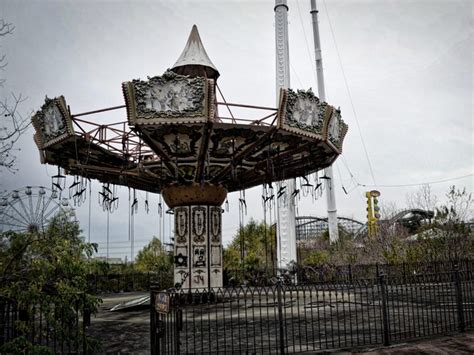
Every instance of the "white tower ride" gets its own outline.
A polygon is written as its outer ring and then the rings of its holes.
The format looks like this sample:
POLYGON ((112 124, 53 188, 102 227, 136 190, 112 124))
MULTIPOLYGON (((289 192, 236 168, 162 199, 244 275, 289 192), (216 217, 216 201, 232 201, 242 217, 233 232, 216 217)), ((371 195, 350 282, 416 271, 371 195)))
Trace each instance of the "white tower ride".
MULTIPOLYGON (((278 268, 286 268, 289 263, 296 262, 297 257, 296 252, 296 247, 295 206, 292 195, 295 189, 295 179, 285 181, 286 188, 287 202, 286 206, 281 206, 277 209, 278 213, 277 226, 277 262, 278 268)), ((288 35, 288 8, 286 0, 275 0, 275 15, 276 57, 276 78, 277 106, 279 103, 279 94, 281 88, 289 88, 290 84, 289 48, 288 35)))

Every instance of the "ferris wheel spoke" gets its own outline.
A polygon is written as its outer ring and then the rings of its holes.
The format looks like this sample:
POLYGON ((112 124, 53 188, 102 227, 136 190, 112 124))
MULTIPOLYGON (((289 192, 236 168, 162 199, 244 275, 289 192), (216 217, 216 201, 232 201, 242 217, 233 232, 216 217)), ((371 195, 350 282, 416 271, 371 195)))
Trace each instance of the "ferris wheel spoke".
POLYGON ((24 222, 28 224, 29 222, 17 208, 11 203, 9 203, 9 206, 15 211, 17 215, 22 218, 24 222))
MULTIPOLYGON (((43 203, 43 207, 41 211, 40 222, 41 220, 41 225, 45 225, 44 224, 47 218, 48 215, 49 217, 50 212, 47 212, 50 205, 53 200, 54 199, 50 197, 47 202, 45 206, 43 203)), ((58 206, 53 203, 53 206, 58 206)))
POLYGON ((14 232, 35 231, 43 230, 48 226, 50 217, 62 209, 63 204, 67 205, 66 199, 56 199, 54 195, 54 191, 43 187, 35 187, 27 186, 26 188, 15 190, 7 197, 7 204, 0 215, 0 231, 6 231, 10 230, 14 232))
POLYGON ((53 199, 54 198, 50 197, 47 203, 45 204, 47 205, 43 205, 43 207, 41 213, 44 219, 45 210, 46 212, 48 208, 48 207, 53 200, 53 199))
POLYGON ((43 215, 43 220, 46 221, 55 211, 59 209, 59 205, 54 205, 51 210, 46 213, 48 214, 43 215))
POLYGON ((31 216, 28 212, 24 203, 22 199, 20 197, 19 201, 20 205, 22 208, 28 221, 29 224, 32 220, 31 221, 31 216))
POLYGON ((37 200, 36 206, 34 214, 34 221, 39 224, 41 216, 40 215, 40 209, 42 202, 44 206, 44 196, 43 194, 39 194, 39 196, 37 200))
POLYGON ((13 223, 5 222, 1 223, 5 226, 18 227, 22 229, 20 230, 27 230, 27 226, 23 224, 21 225, 13 223))
MULTIPOLYGON (((9 214, 4 212, 3 215, 8 218, 17 222, 23 225, 27 225, 28 224, 24 222, 26 221, 23 221, 9 214)), ((3 219, 2 222, 2 224, 7 224, 8 219, 3 219)))
POLYGON ((30 190, 30 193, 28 195, 28 200, 30 216, 31 222, 33 223, 35 222, 33 208, 32 193, 30 190))

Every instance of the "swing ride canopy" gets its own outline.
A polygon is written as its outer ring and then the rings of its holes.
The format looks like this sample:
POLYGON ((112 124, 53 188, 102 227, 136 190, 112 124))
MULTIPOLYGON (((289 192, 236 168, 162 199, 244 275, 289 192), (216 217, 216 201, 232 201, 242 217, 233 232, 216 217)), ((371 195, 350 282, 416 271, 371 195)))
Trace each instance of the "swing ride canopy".
MULTIPOLYGON (((279 106, 275 108, 236 104, 218 101, 217 94, 220 90, 216 83, 219 73, 205 52, 195 25, 184 51, 174 66, 162 75, 143 80, 134 80, 123 83, 122 87, 126 105, 72 115, 63 95, 53 99, 46 98, 45 103, 32 119, 36 131, 34 138, 40 152, 41 162, 59 166, 69 174, 95 179, 105 183, 115 184, 163 194, 170 208, 182 204, 179 200, 166 199, 166 189, 182 189, 188 186, 199 187, 204 193, 207 187, 221 187, 225 198, 226 193, 276 181, 308 175, 331 165, 341 152, 347 126, 342 120, 339 110, 318 99, 311 91, 284 89, 280 91, 279 106), (83 116, 126 107, 127 120, 105 125, 83 120, 83 116), (231 110, 233 106, 261 113, 258 119, 243 119, 234 117, 231 110), (231 117, 220 115, 224 110, 229 112, 231 117)), ((222 203, 222 196, 217 196, 214 204, 222 203)))

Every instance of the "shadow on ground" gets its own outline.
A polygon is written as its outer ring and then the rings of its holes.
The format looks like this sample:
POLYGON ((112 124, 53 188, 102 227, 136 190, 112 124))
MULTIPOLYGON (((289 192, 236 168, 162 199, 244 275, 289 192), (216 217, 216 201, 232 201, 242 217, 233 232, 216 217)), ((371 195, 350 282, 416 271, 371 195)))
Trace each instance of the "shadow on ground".
MULTIPOLYGON (((150 338, 149 309, 144 307, 128 311, 110 312, 110 308, 120 303, 149 294, 142 292, 102 295, 103 301, 96 316, 92 318, 92 324, 89 330, 89 334, 102 341, 103 353, 114 354, 150 354, 150 338)), ((454 354, 459 355, 474 354, 474 331, 433 339, 420 340, 416 342, 372 349, 322 352, 317 353, 378 355, 385 354, 454 354)))

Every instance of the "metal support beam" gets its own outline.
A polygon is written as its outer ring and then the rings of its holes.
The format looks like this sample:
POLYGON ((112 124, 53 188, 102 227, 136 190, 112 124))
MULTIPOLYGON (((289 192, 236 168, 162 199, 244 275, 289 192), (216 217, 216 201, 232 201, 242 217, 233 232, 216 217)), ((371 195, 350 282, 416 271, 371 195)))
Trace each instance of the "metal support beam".
MULTIPOLYGON (((328 179, 325 179, 327 203, 328 221, 328 225, 330 242, 332 243, 336 242, 339 238, 338 230, 337 213, 335 194, 333 171, 332 166, 325 169, 325 175, 328 179)), ((318 21, 318 11, 316 5, 316 0, 311 0, 311 12, 312 17, 315 54, 316 68, 318 84, 318 96, 321 101, 326 101, 323 69, 320 39, 318 21)))

